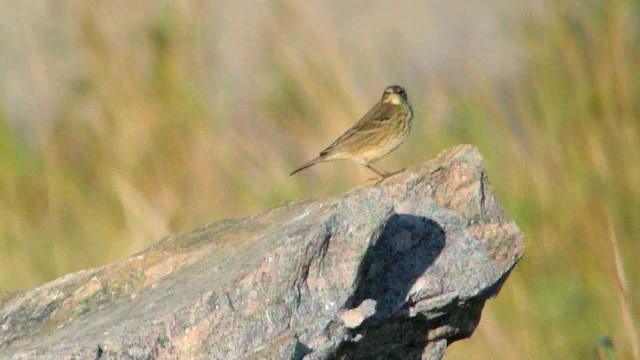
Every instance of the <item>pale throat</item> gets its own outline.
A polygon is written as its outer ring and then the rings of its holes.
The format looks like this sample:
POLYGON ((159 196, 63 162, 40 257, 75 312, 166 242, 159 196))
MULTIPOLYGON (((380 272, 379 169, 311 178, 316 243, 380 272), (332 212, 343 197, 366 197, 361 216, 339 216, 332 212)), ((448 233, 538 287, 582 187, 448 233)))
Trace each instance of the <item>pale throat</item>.
POLYGON ((386 97, 385 102, 392 103, 390 104, 398 105, 402 104, 402 99, 400 95, 398 94, 391 94, 386 97))

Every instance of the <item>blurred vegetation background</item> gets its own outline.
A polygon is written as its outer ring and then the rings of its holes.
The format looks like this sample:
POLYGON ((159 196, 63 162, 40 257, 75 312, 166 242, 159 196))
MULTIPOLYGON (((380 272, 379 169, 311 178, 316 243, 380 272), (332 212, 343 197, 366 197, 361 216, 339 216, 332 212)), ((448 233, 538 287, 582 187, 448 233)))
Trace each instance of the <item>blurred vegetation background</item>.
POLYGON ((268 0, 252 2, 190 0, 170 1, 60 1, 28 0, 0 3, 0 290, 25 289, 70 272, 111 262, 141 250, 165 236, 189 230, 221 218, 249 215, 287 201, 338 194, 362 183, 371 174, 347 161, 320 165, 289 179, 288 172, 313 156, 360 117, 378 99, 385 85, 396 83, 406 86, 416 114, 411 139, 380 164, 391 171, 430 159, 447 147, 461 143, 476 143, 485 157, 489 177, 505 207, 527 236, 527 253, 497 298, 489 302, 477 333, 449 349, 447 359, 596 359, 598 338, 610 335, 619 359, 639 359, 640 279, 640 3, 631 0, 444 2, 367 2, 268 0))

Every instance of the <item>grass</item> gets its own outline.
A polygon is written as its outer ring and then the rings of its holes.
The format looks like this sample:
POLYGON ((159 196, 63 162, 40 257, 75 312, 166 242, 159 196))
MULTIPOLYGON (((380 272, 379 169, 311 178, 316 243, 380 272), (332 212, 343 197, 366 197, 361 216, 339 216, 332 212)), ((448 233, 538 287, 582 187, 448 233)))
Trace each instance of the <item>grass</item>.
MULTIPOLYGON (((238 66, 250 68, 251 79, 227 79, 220 55, 199 52, 203 44, 225 40, 224 29, 241 29, 242 18, 217 18, 185 6, 156 5, 151 12, 141 4, 127 10, 145 20, 130 33, 118 33, 102 15, 106 9, 73 3, 58 11, 69 17, 73 36, 72 52, 80 59, 73 76, 58 89, 46 80, 54 62, 45 36, 31 30, 29 61, 38 97, 57 103, 47 122, 37 117, 20 122, 0 101, 0 290, 27 288, 72 271, 112 262, 142 249, 168 234, 185 231, 220 218, 248 215, 291 199, 328 196, 356 186, 370 174, 346 162, 326 164, 290 179, 286 176, 295 166, 308 159, 350 125, 374 101, 391 78, 407 86, 416 112, 415 130, 405 145, 381 164, 391 170, 429 159, 446 147, 463 142, 477 144, 485 157, 489 176, 508 212, 527 235, 527 253, 497 298, 489 302, 475 336, 451 346, 448 359, 598 359, 598 338, 609 336, 618 359, 639 359, 638 321, 640 268, 635 260, 640 250, 640 125, 640 39, 638 3, 628 0, 603 2, 552 1, 541 6, 534 15, 518 14, 506 27, 522 51, 517 57, 519 71, 493 78, 475 68, 472 60, 460 63, 461 84, 413 62, 390 61, 390 53, 367 59, 367 50, 337 40, 336 29, 300 6, 281 1, 272 7, 257 49, 248 52, 258 58, 238 58, 238 66)), ((25 27, 37 27, 27 8, 22 11, 25 27)), ((401 44, 394 47, 406 57, 401 44)))

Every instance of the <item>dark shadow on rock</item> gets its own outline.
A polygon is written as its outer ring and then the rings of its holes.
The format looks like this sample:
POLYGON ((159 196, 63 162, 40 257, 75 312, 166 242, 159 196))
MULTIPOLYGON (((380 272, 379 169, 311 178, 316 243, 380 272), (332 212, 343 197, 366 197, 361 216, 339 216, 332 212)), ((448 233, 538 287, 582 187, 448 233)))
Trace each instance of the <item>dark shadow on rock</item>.
POLYGON ((385 319, 397 315, 405 301, 406 296, 415 282, 434 262, 445 246, 446 238, 445 232, 439 224, 428 218, 413 215, 399 214, 394 214, 388 221, 383 232, 378 239, 366 252, 361 265, 354 295, 346 302, 346 308, 357 307, 363 300, 372 299, 376 301, 376 313, 367 321, 376 323, 378 319, 385 319))
POLYGON ((360 268, 356 289, 353 296, 346 302, 345 308, 349 309, 357 307, 366 299, 376 300, 376 312, 357 328, 352 330, 352 335, 360 334, 362 337, 356 342, 345 342, 334 354, 336 359, 360 359, 371 358, 370 350, 383 348, 380 343, 388 344, 389 351, 388 355, 377 354, 383 358, 413 358, 412 353, 417 360, 427 344, 427 328, 438 327, 433 318, 428 325, 427 320, 422 314, 411 318, 405 299, 416 281, 434 262, 444 248, 446 241, 445 231, 438 223, 425 217, 403 214, 394 214, 387 223, 383 232, 376 242, 367 250, 360 268), (400 346, 404 349, 393 349, 400 346))
POLYGON ((424 357, 425 350, 429 344, 438 341, 445 341, 447 346, 455 341, 470 336, 479 322, 483 306, 486 299, 477 298, 461 306, 450 304, 441 309, 441 314, 429 319, 424 315, 420 313, 413 317, 403 314, 383 324, 372 325, 368 326, 365 324, 356 330, 361 333, 361 338, 357 341, 343 342, 340 348, 329 358, 335 360, 395 359, 402 360, 420 360, 431 357, 424 357), (452 328, 451 324, 455 324, 455 331, 446 331, 452 328))
POLYGON ((300 341, 296 341, 296 342, 293 355, 292 354, 291 360, 300 360, 304 359, 305 356, 313 352, 313 350, 305 345, 301 342, 300 341))

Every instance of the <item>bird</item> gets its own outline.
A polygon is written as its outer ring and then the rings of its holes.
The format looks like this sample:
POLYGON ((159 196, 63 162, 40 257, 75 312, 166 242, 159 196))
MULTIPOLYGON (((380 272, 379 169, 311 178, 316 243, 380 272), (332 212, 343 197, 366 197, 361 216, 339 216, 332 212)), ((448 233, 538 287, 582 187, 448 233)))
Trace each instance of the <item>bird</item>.
POLYGON ((375 167, 373 163, 391 152, 401 145, 410 133, 413 115, 413 111, 404 88, 397 85, 392 85, 385 88, 381 98, 365 115, 348 130, 324 150, 320 152, 318 156, 291 172, 290 176, 319 163, 338 160, 352 160, 366 167, 376 173, 381 181, 404 170, 389 173, 375 167))

